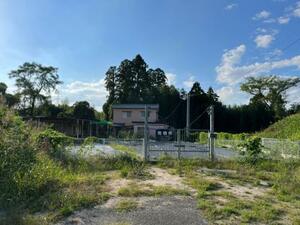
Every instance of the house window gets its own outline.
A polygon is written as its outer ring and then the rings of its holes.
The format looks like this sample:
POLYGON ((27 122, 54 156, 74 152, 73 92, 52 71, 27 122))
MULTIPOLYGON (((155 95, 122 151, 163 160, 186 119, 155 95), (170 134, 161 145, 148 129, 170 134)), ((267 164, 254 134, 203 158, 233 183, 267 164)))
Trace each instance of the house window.
MULTIPOLYGON (((140 114, 141 118, 144 118, 145 116, 145 111, 141 111, 140 114)), ((150 116, 150 111, 148 111, 148 119, 150 116)))
POLYGON ((131 111, 123 111, 122 114, 122 118, 126 119, 131 117, 131 111))

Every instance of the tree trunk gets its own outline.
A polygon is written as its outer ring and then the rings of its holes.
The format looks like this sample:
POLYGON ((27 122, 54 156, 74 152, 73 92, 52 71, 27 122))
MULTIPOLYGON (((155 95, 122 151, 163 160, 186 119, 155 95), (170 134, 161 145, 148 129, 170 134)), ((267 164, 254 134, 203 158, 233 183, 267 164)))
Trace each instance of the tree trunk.
POLYGON ((31 103, 31 105, 30 112, 32 118, 34 115, 35 101, 36 100, 34 96, 31 103))

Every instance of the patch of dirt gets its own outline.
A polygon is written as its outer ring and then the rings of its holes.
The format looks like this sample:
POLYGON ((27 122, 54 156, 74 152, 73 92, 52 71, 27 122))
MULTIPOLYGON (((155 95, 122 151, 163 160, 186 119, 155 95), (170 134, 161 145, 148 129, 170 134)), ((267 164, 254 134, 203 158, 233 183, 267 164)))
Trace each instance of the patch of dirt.
POLYGON ((169 186, 176 189, 184 189, 192 191, 196 191, 183 183, 183 179, 177 175, 172 175, 165 170, 160 168, 152 167, 149 172, 154 176, 154 179, 142 181, 139 183, 143 185, 163 186, 169 186))
POLYGON ((111 179, 106 182, 106 184, 109 190, 112 194, 117 194, 118 190, 121 188, 128 186, 132 181, 124 178, 119 178, 115 179, 111 179))
POLYGON ((250 185, 250 184, 242 186, 243 185, 234 184, 225 182, 225 181, 218 177, 210 176, 206 176, 205 178, 212 181, 218 182, 222 187, 219 191, 226 191, 230 192, 234 196, 238 198, 253 200, 258 197, 264 196, 269 190, 269 188, 262 187, 258 187, 250 185))
POLYGON ((150 186, 169 186, 175 189, 184 189, 189 191, 192 193, 196 193, 196 190, 195 190, 188 186, 183 183, 183 179, 180 177, 176 175, 172 175, 165 170, 160 168, 159 168, 154 167, 149 169, 149 172, 153 175, 154 179, 144 180, 133 179, 117 178, 113 178, 107 181, 106 184, 109 191, 113 194, 117 194, 119 189, 127 186, 131 183, 133 182, 138 185, 146 188, 150 186))

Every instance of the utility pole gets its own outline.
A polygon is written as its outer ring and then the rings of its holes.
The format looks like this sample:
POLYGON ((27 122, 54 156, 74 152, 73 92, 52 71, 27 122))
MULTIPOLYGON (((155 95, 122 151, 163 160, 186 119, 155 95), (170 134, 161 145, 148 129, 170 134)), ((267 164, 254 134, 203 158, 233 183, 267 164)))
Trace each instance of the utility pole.
POLYGON ((149 106, 145 105, 145 110, 144 125, 144 146, 143 144, 144 150, 144 160, 147 161, 148 161, 148 107, 149 106))
POLYGON ((210 118, 210 125, 209 142, 210 158, 213 162, 215 157, 214 152, 214 140, 215 136, 214 131, 214 106, 212 106, 214 105, 210 106, 209 112, 210 118))
POLYGON ((186 96, 187 101, 186 116, 186 135, 187 139, 189 137, 190 123, 190 95, 188 92, 186 96))

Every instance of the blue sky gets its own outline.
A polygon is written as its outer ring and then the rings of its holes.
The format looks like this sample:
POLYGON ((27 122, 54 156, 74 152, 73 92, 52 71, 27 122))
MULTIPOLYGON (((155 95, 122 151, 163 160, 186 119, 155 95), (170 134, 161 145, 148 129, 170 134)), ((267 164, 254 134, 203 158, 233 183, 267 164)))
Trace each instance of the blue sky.
MULTIPOLYGON (((247 76, 273 74, 284 76, 300 76, 300 41, 287 48, 289 44, 300 38, 300 0, 258 0, 238 1, 216 0, 104 0, 88 0, 84 1, 74 0, 0 0, 0 80, 9 84, 9 90, 14 91, 13 81, 8 79, 7 73, 27 60, 58 67, 60 76, 64 83, 53 96, 55 103, 66 99, 71 103, 77 100, 88 100, 99 110, 107 94, 104 88, 103 77, 109 66, 118 64, 125 58, 131 59, 137 54, 141 54, 151 68, 161 67, 167 74, 170 82, 181 88, 189 89, 193 81, 199 81, 204 90, 211 86, 217 91, 225 104, 238 104, 247 103, 249 96, 239 91, 239 85, 247 76)), ((288 92, 290 101, 297 101, 300 93, 300 86, 288 92)))

